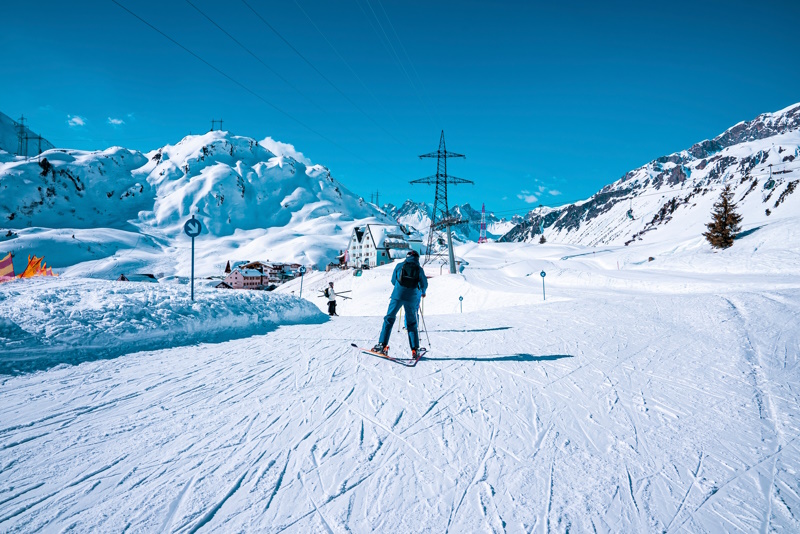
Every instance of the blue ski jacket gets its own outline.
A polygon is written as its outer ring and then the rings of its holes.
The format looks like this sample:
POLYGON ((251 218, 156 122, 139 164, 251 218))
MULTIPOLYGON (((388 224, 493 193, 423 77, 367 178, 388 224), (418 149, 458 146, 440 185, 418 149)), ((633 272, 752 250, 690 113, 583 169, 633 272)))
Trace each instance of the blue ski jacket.
POLYGON ((428 285, 427 279, 421 266, 420 267, 420 275, 417 287, 413 288, 409 288, 402 286, 399 281, 404 263, 414 263, 419 266, 419 259, 413 256, 408 256, 404 262, 399 264, 395 267, 391 281, 395 287, 390 298, 405 301, 414 302, 419 300, 420 296, 425 296, 428 285))

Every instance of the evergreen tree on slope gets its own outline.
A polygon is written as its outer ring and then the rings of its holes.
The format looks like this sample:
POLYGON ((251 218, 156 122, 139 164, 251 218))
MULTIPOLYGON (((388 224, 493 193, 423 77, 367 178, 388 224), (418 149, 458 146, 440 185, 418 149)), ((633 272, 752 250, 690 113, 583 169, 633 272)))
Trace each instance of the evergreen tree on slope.
POLYGON ((733 200, 734 194, 729 183, 722 191, 719 199, 714 205, 712 213, 712 221, 706 224, 708 231, 702 234, 714 248, 724 249, 732 246, 735 236, 739 231, 742 218, 735 210, 736 206, 733 200))

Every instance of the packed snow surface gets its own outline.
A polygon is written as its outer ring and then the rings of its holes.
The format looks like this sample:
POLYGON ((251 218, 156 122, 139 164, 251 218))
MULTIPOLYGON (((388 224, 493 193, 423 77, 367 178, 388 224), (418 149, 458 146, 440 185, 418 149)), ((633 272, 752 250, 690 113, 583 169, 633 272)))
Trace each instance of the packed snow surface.
MULTIPOLYGON (((119 530, 174 532, 747 532, 800 532, 800 285, 795 227, 776 220, 747 234, 726 251, 714 253, 700 239, 593 249, 571 245, 502 243, 458 248, 468 265, 458 275, 439 274, 439 265, 426 266, 430 281, 422 339, 431 351, 412 369, 357 352, 349 344, 372 345, 377 339, 388 298, 390 268, 306 275, 302 298, 325 305, 316 295, 329 279, 352 300, 339 299, 341 316, 322 323, 290 325, 242 339, 141 352, 0 379, 0 531, 119 530), (542 300, 542 271, 548 299, 542 300)), ((93 287, 79 281, 69 295, 46 304, 56 285, 43 284, 15 297, 16 314, 47 323, 44 313, 69 314, 61 305, 92 298, 93 287)), ((235 296, 222 290, 198 298, 210 322, 216 307, 235 296)), ((398 320, 390 344, 394 355, 407 354, 407 342, 398 320)), ((137 300, 155 309, 133 313, 157 316, 160 300, 137 300)), ((279 289, 287 297, 300 291, 298 280, 279 289)))

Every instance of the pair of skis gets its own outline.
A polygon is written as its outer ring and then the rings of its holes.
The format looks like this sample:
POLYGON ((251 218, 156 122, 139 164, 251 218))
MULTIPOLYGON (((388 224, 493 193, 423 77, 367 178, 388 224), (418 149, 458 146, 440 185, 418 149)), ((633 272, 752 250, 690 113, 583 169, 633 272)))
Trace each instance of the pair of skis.
POLYGON ((417 358, 395 358, 383 353, 360 347, 356 343, 351 343, 351 346, 358 349, 363 353, 388 360, 407 367, 414 367, 427 351, 427 348, 419 348, 417 358))

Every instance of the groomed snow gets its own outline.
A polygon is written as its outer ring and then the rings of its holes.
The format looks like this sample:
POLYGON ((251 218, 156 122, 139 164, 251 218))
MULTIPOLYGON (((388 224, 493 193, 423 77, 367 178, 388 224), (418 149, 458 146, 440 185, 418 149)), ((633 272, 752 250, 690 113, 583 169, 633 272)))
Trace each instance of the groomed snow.
MULTIPOLYGON (((796 275, 797 242, 779 243, 794 232, 776 221, 739 239, 732 249, 717 254, 693 240, 616 248, 513 244, 465 245, 457 253, 470 263, 459 275, 431 274, 422 338, 431 352, 413 369, 358 353, 349 343, 374 344, 389 294, 389 268, 343 273, 310 273, 304 281, 303 297, 323 306, 315 296, 328 278, 354 299, 339 301, 343 316, 317 324, 291 325, 243 339, 142 352, 0 379, 0 531, 117 530, 176 532, 793 532, 800 531, 800 282, 796 275), (547 270, 547 301, 542 301, 540 270, 547 270), (766 272, 741 272, 744 261, 766 272), (464 313, 459 313, 457 295, 464 294, 464 313)), ((397 323, 390 343, 395 354, 404 354, 407 342, 397 323)), ((92 299, 91 287, 77 285, 72 303, 92 299)), ((61 313, 43 297, 30 309, 61 313)), ((280 288, 298 294, 299 282, 280 288)))
POLYGON ((190 286, 131 282, 115 282, 70 278, 36 278, 0 284, 0 343, 3 347, 0 357, 0 374, 16 373, 48 368, 61 363, 74 364, 87 360, 112 357, 138 351, 212 343, 266 333, 283 324, 316 323, 324 321, 325 317, 306 300, 264 292, 218 290, 196 283, 195 302, 190 301, 190 286))

